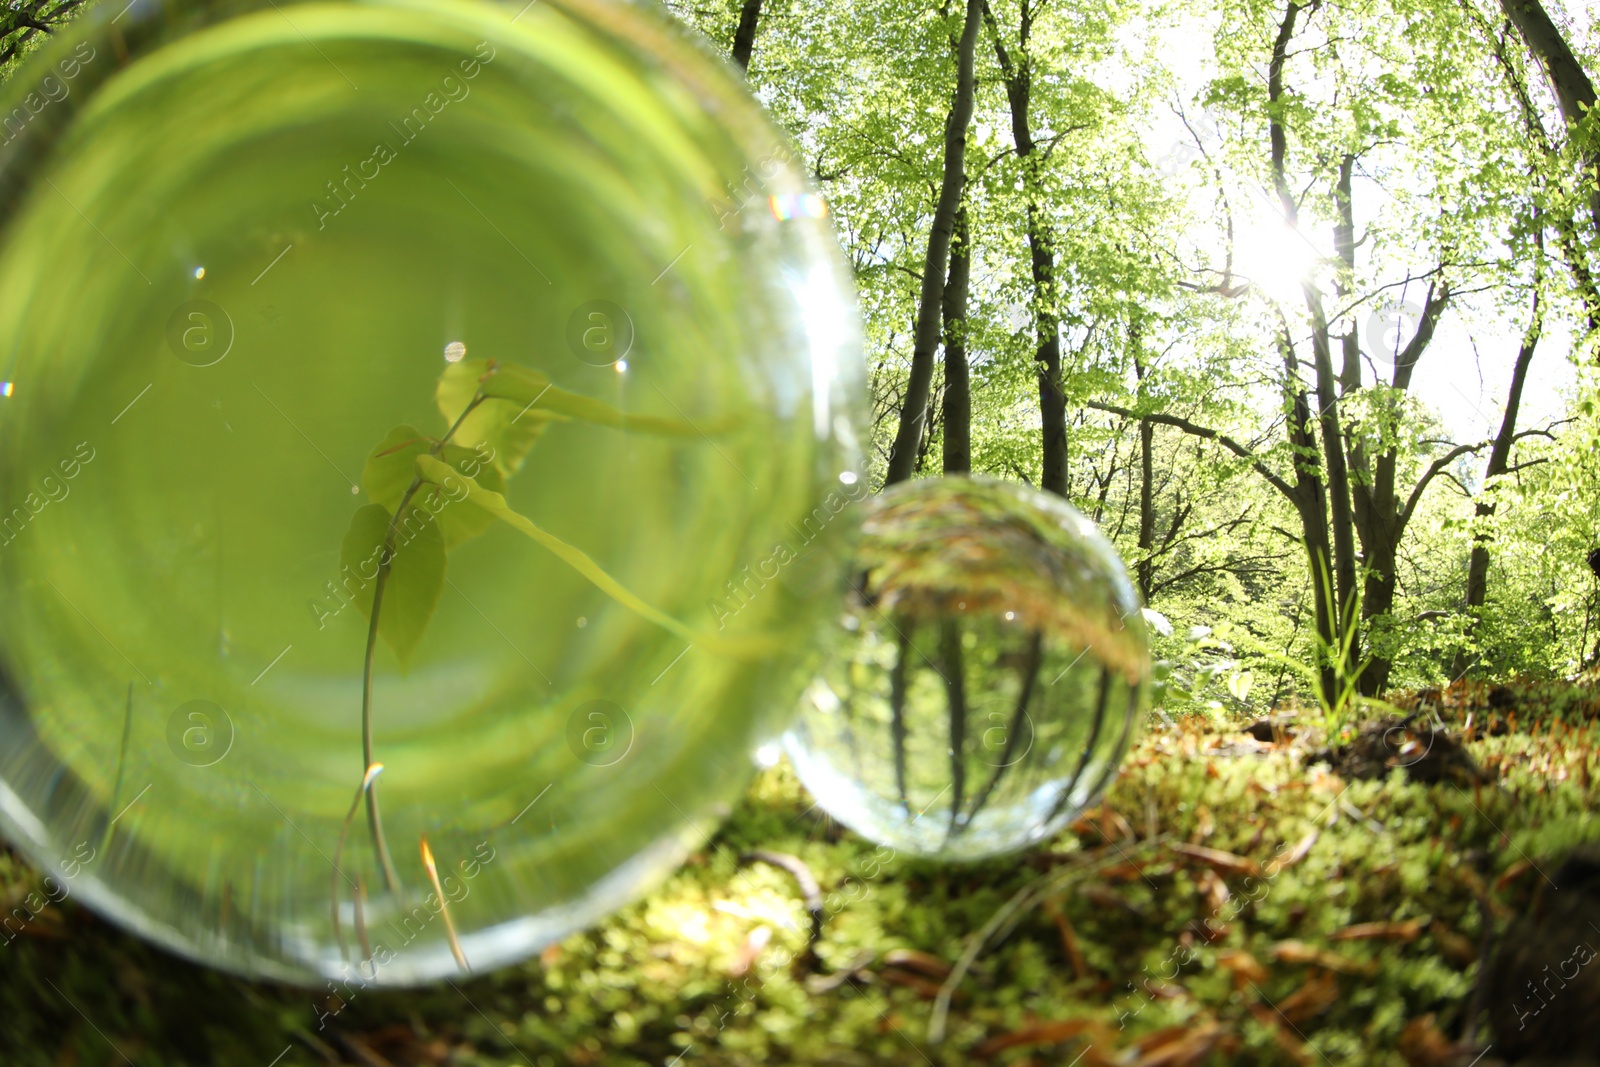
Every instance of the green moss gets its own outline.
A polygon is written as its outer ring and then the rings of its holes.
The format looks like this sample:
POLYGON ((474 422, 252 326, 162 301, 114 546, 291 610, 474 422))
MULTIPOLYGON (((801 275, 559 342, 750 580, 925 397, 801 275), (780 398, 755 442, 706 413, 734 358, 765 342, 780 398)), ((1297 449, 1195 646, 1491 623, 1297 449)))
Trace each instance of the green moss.
MULTIPOLYGON (((1294 1031, 1332 1064, 1402 1064, 1396 1041, 1407 1023, 1430 1012, 1453 1037, 1477 969, 1446 959, 1434 923, 1470 946, 1482 935, 1477 887, 1488 886, 1502 918, 1526 907, 1537 874, 1519 869, 1525 855, 1539 865, 1600 832, 1593 812, 1600 775, 1580 766, 1597 743, 1593 690, 1549 687, 1520 694, 1515 730, 1468 742, 1473 757, 1501 774, 1498 788, 1416 784, 1397 771, 1386 780, 1347 782, 1308 761, 1315 737, 1272 750, 1195 717, 1152 731, 1130 758, 1104 805, 1136 831, 1116 844, 1132 859, 1064 880, 1050 899, 1074 934, 1087 973, 1077 976, 1047 907, 1030 908, 1007 939, 987 947, 957 991, 944 1044, 929 1044, 930 978, 882 965, 891 949, 911 949, 954 962, 973 935, 1014 894, 1046 873, 1027 857, 947 869, 893 854, 843 831, 816 812, 784 765, 761 775, 721 834, 651 896, 525 965, 436 989, 405 993, 362 992, 341 1009, 305 991, 236 980, 166 956, 100 922, 71 900, 48 907, 23 935, 0 947, 0 1046, 9 1065, 122 1063, 111 1043, 143 1067, 209 1062, 286 1067, 324 1062, 318 1050, 357 1063, 349 1038, 391 1062, 478 1065, 698 1065, 907 1063, 968 1064, 981 1044, 1038 1022, 1090 1017, 1101 1023, 1088 1064, 1167 1027, 1216 1028, 1222 1042, 1203 1063, 1291 1063, 1269 1004, 1292 1006, 1322 970, 1278 949, 1292 941, 1342 957, 1336 997, 1321 1011, 1295 1016, 1294 1031), (788 872, 737 857, 754 846, 800 855, 823 885, 827 918, 814 969, 801 966, 811 919, 788 872), (1229 899, 1219 904, 1217 881, 1200 862, 1139 840, 1150 830, 1267 865, 1259 877, 1223 872, 1229 899), (1413 939, 1329 940, 1333 933, 1358 923, 1416 921, 1413 939), (870 952, 876 961, 857 980, 818 990, 807 985, 870 952), (1241 982, 1224 964, 1244 951, 1266 971, 1265 981, 1241 982), (736 973, 753 930, 765 925, 771 938, 744 975, 736 973), (1270 864, 1316 831, 1301 861, 1273 872, 1270 864)), ((1050 846, 1059 876, 1117 820, 1086 818, 1050 846)), ((41 887, 36 873, 0 851, 0 899, 15 903, 41 887)), ((1000 1052, 995 1062, 1072 1061, 1083 1042, 1058 1048, 1000 1052)), ((1462 724, 1481 693, 1464 693, 1446 716, 1462 724)))

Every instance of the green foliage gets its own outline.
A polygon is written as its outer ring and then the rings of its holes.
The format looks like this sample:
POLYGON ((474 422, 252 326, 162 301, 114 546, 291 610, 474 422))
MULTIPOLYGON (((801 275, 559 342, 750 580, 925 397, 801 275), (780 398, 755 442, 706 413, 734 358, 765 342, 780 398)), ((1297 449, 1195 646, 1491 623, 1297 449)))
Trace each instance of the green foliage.
MULTIPOLYGON (((394 428, 368 457, 362 472, 362 486, 369 499, 391 511, 398 507, 416 474, 416 461, 438 443, 408 425, 394 428)), ((439 459, 463 476, 492 491, 503 493, 508 472, 498 462, 510 452, 504 448, 494 451, 487 440, 479 439, 471 449, 453 442, 439 446, 439 459)), ((417 498, 416 505, 425 509, 438 522, 446 550, 479 535, 489 527, 493 519, 477 509, 448 507, 448 498, 440 488, 429 485, 417 498)))
POLYGON ((682 420, 626 413, 602 402, 552 386, 546 375, 530 368, 485 359, 447 364, 436 387, 436 402, 450 429, 435 439, 406 424, 391 429, 369 455, 362 471, 362 485, 371 502, 355 511, 341 547, 341 564, 372 587, 358 602, 369 618, 378 588, 382 587, 378 632, 404 665, 423 636, 444 587, 447 551, 487 530, 497 519, 522 532, 623 605, 663 627, 709 647, 747 655, 758 646, 697 632, 641 600, 600 568, 587 554, 555 537, 509 507, 504 496, 507 479, 515 473, 550 422, 576 420, 627 431, 697 439, 727 430, 727 426, 698 427, 682 420))
MULTIPOLYGON (((406 532, 403 544, 390 538, 394 517, 382 504, 367 504, 356 511, 341 545, 340 558, 348 573, 376 575, 379 563, 388 555, 388 579, 383 589, 378 631, 402 665, 408 663, 436 607, 445 582, 445 542, 434 519, 421 507, 407 507, 400 524, 406 532)), ((357 605, 370 619, 375 601, 366 595, 357 598, 357 605)))
MULTIPOLYGON (((1037 482, 1040 459, 1037 309, 1059 318, 1068 420, 1069 497, 1111 535, 1179 636, 1194 627, 1234 631, 1230 652, 1197 654, 1218 671, 1176 661, 1168 710, 1262 708, 1296 695, 1322 700, 1303 666, 1347 646, 1344 674, 1367 659, 1391 663, 1390 686, 1449 682, 1463 654, 1476 674, 1572 672, 1600 638, 1600 605, 1581 561, 1599 530, 1583 430, 1525 402, 1519 429, 1549 429, 1559 440, 1524 436, 1511 452, 1512 475, 1485 485, 1486 446, 1429 471, 1455 444, 1481 445, 1499 425, 1508 363, 1526 325, 1533 286, 1542 285, 1547 328, 1531 372, 1534 382, 1595 357, 1558 235, 1567 233, 1592 255, 1600 246, 1573 175, 1594 128, 1563 131, 1532 60, 1503 29, 1494 4, 1383 0, 1301 5, 1283 67, 1285 94, 1269 102, 1271 47, 1287 6, 1272 0, 1130 4, 1072 0, 1030 5, 1024 43, 1021 0, 993 4, 994 24, 1014 63, 1029 62, 1034 154, 1019 158, 991 27, 980 36, 977 107, 966 150, 973 284, 963 333, 971 369, 973 471, 1037 482), (1313 573, 1294 506, 1261 476, 1257 463, 1288 481, 1311 454, 1286 439, 1289 397, 1311 384, 1311 314, 1301 280, 1322 294, 1336 373, 1345 373, 1343 335, 1355 338, 1353 378, 1336 403, 1352 485, 1369 494, 1393 486, 1400 506, 1427 480, 1395 550, 1393 603, 1375 602, 1358 630, 1319 635, 1312 620, 1313 573), (1455 295, 1404 388, 1372 335, 1393 300, 1420 304, 1430 281, 1445 280, 1455 295), (1093 403, 1182 418, 1240 442, 1248 456, 1165 423, 1153 430, 1150 522, 1140 522, 1144 472, 1136 422, 1089 407, 1093 403), (1333 232, 1340 161, 1353 162, 1354 266, 1340 265, 1333 232), (1026 236, 1031 209, 1054 236, 1054 298, 1040 296, 1026 236), (1488 605, 1465 610, 1466 563, 1475 534, 1492 536, 1488 605), (1298 205, 1292 234, 1271 171, 1270 120, 1283 124, 1286 186, 1298 205), (1459 392, 1481 411, 1444 417, 1435 405, 1459 392), (1494 500, 1499 511, 1478 519, 1475 505, 1494 500)), ((899 408, 954 71, 950 39, 960 5, 933 8, 848 0, 818 8, 765 0, 750 77, 755 90, 793 134, 824 187, 859 288, 873 388, 873 469, 879 477, 899 408)), ((724 0, 673 8, 725 49, 743 5, 724 0)), ((1600 48, 1592 20, 1562 23, 1579 58, 1595 71, 1600 48)), ((925 474, 938 466, 942 380, 938 377, 922 455, 925 474)), ((1575 405, 1597 395, 1589 380, 1570 394, 1575 405)), ((1362 576, 1381 571, 1362 543, 1362 576)), ((1158 641, 1170 659, 1182 637, 1158 641)))

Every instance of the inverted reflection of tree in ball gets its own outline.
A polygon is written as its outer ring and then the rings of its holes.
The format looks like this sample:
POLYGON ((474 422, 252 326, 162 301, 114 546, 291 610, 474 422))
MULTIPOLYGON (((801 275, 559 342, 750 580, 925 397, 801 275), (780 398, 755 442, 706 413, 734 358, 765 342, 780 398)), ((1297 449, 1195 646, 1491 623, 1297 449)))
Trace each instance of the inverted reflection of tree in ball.
POLYGON ((866 522, 840 651, 809 689, 787 744, 803 782, 825 809, 869 838, 915 853, 944 858, 974 858, 1024 847, 1054 834, 1105 789, 1132 739, 1148 705, 1149 652, 1137 598, 1113 548, 1088 520, 1057 498, 1006 483, 946 477, 896 486, 875 501, 866 522))

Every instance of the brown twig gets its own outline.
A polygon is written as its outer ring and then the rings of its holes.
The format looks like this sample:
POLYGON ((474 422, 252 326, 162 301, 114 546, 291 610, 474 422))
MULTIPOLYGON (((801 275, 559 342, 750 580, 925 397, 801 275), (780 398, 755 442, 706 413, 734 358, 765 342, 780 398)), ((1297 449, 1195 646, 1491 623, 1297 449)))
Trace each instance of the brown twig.
POLYGON ((1168 841, 1168 834, 1157 838, 1129 845, 1125 848, 1113 843, 1083 853, 1081 862, 1043 874, 1018 891, 978 930, 968 937, 967 944, 935 999, 928 1024, 928 1041, 936 1043, 943 1041, 951 1001, 958 986, 975 963, 985 946, 992 940, 998 940, 1014 928, 1022 913, 1045 897, 1056 894, 1070 880, 1127 858, 1128 854, 1156 847, 1168 841))
POLYGON ((823 895, 819 883, 805 862, 795 855, 762 849, 757 849, 740 854, 740 863, 762 862, 783 869, 794 878, 801 892, 804 904, 811 916, 811 925, 805 949, 799 960, 808 968, 815 962, 814 946, 821 936, 825 915, 823 895))
POLYGON ((1077 941, 1073 927, 1057 905, 1055 899, 1046 899, 1043 905, 1044 909, 1056 926, 1062 943, 1063 950, 1071 964, 1075 978, 1082 979, 1087 976, 1087 968, 1077 941))

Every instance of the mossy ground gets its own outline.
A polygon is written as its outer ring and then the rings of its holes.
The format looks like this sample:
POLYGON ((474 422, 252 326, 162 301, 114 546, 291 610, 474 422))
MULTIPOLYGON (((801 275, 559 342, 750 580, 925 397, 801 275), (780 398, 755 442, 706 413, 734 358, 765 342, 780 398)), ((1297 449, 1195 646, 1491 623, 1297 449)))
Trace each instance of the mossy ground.
MULTIPOLYGON (((1525 909, 1543 872, 1574 844, 1599 838, 1600 767, 1595 760, 1600 697, 1594 679, 1584 685, 1456 686, 1428 702, 1468 738, 1467 749, 1499 782, 1419 784, 1397 769, 1381 780, 1346 780, 1310 759, 1316 737, 1263 745, 1237 732, 1238 725, 1194 717, 1152 727, 1103 804, 1041 853, 963 868, 939 867, 893 855, 823 820, 783 765, 762 774, 718 837, 651 896, 525 965, 413 993, 354 991, 348 1002, 302 990, 241 981, 168 956, 100 922, 70 899, 51 906, 10 943, 0 941, 0 1061, 7 1065, 209 1064, 286 1067, 319 1063, 509 1065, 971 1064, 1442 1064, 1462 1029, 1485 932, 1525 909), (977 931, 1017 892, 1048 877, 1051 887, 1000 942, 986 946, 956 992, 943 1042, 928 1040, 936 988, 977 931), (791 873, 738 857, 752 847, 791 853, 808 863, 823 889, 825 920, 814 960, 804 956, 811 920, 791 873)), ((0 851, 0 900, 8 909, 40 882, 14 855, 0 851)))

